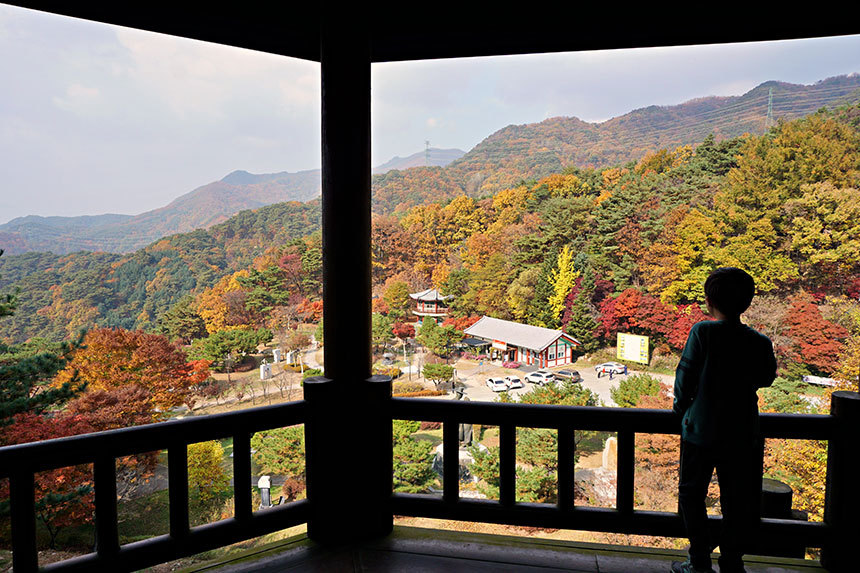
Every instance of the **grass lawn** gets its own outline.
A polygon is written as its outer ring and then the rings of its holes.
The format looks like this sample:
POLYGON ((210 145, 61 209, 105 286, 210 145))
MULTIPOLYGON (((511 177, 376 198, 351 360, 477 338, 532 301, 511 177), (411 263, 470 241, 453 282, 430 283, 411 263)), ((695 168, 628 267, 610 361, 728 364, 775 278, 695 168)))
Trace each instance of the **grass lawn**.
POLYGON ((429 441, 434 448, 443 442, 442 435, 444 431, 440 428, 435 430, 420 430, 410 436, 417 441, 429 441))
POLYGON ((161 490, 134 500, 118 502, 118 531, 121 545, 122 544, 149 538, 169 533, 169 505, 168 490, 161 490))

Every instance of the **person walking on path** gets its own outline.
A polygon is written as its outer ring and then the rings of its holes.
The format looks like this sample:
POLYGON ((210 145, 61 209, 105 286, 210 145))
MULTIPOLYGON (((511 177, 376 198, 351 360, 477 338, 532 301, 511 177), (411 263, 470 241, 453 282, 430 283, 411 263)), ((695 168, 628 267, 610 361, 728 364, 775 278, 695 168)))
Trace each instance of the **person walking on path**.
POLYGON ((679 508, 690 543, 688 561, 674 562, 671 570, 676 573, 712 572, 710 551, 720 545, 720 573, 743 573, 743 544, 750 541, 758 515, 761 475, 756 454, 760 447, 757 390, 770 385, 776 377, 777 366, 770 339, 742 323, 739 316, 750 306, 755 293, 754 279, 740 268, 724 267, 711 272, 703 287, 709 313, 715 320, 696 323, 691 329, 676 371, 673 410, 682 417, 679 495, 679 508), (709 535, 705 499, 714 468, 719 479, 722 525, 719 540, 713 543, 709 535))

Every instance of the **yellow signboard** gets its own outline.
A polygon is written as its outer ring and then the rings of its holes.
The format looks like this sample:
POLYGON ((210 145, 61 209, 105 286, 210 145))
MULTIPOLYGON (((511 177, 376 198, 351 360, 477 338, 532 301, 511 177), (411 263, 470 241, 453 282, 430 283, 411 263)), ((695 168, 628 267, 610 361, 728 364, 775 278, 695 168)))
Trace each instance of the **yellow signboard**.
POLYGON ((636 335, 624 333, 618 333, 617 338, 617 359, 636 362, 644 364, 648 364, 649 360, 649 338, 645 336, 636 335))

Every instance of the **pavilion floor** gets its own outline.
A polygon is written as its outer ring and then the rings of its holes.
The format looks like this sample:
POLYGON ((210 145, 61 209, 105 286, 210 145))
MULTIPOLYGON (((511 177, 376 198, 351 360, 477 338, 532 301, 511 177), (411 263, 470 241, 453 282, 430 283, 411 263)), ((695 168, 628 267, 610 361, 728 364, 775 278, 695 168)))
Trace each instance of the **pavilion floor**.
MULTIPOLYGON (((531 572, 662 573, 669 571, 673 560, 684 560, 685 554, 680 551, 571 542, 396 526, 393 533, 388 537, 356 546, 331 549, 316 545, 303 534, 224 560, 194 567, 186 571, 229 573, 322 572, 476 572, 531 572)), ((751 573, 809 573, 823 570, 817 561, 752 556, 746 560, 746 569, 751 573)))

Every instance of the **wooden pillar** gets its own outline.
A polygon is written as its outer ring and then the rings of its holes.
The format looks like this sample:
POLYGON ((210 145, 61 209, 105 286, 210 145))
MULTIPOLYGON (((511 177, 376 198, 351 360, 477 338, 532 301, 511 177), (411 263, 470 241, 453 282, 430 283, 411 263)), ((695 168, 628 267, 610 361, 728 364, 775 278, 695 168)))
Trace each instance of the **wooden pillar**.
POLYGON ((369 378, 371 367, 370 346, 371 342, 370 153, 370 44, 361 16, 351 17, 350 10, 346 9, 324 20, 321 32, 322 128, 322 215, 325 376, 341 387, 369 378))
POLYGON ((857 571, 856 543, 858 530, 860 530, 860 489, 857 485, 857 479, 860 474, 860 459, 856 453, 857 444, 860 439, 860 396, 857 392, 837 391, 832 394, 831 413, 836 419, 836 427, 833 435, 828 444, 827 475, 824 520, 831 528, 826 546, 822 549, 821 563, 829 571, 857 571))
POLYGON ((322 146, 322 211, 325 377, 307 379, 303 389, 310 409, 305 428, 307 460, 307 493, 310 504, 308 535, 314 541, 329 545, 342 545, 388 534, 392 527, 391 499, 392 481, 391 378, 371 376, 370 125, 370 47, 364 6, 341 8, 324 17, 321 30, 322 146))

